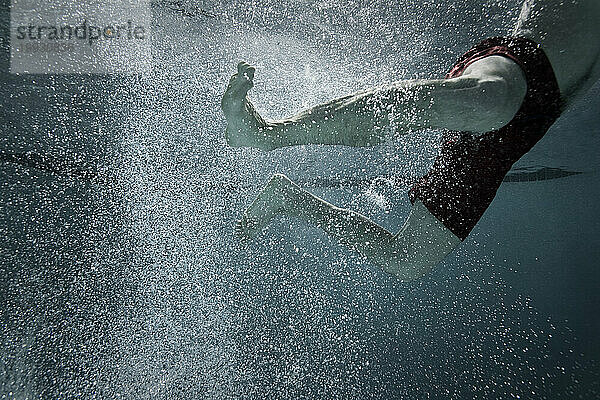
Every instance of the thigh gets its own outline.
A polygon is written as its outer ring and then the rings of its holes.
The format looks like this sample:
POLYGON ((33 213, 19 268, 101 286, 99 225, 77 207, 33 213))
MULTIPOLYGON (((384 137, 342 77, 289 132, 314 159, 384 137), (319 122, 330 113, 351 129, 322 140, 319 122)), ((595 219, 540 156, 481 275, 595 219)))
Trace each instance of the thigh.
POLYGON ((502 83, 495 85, 489 85, 487 90, 497 90, 497 93, 491 93, 497 100, 497 104, 505 109, 507 114, 513 115, 517 113, 525 97, 527 90, 527 83, 525 75, 520 66, 514 61, 507 57, 499 55, 492 55, 474 62, 465 69, 462 76, 469 76, 477 78, 483 81, 497 81, 502 83))

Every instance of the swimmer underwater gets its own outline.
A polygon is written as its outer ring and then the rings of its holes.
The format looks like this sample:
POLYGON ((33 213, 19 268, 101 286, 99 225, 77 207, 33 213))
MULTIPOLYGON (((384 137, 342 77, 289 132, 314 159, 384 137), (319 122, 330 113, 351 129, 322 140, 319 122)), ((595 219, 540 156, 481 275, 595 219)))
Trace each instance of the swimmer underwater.
POLYGON ((306 191, 281 174, 275 174, 243 215, 235 230, 244 239, 252 239, 276 216, 296 217, 323 230, 342 244, 360 253, 373 263, 404 281, 413 280, 429 272, 467 237, 493 199, 504 177, 513 165, 539 141, 562 113, 600 78, 600 0, 535 1, 525 0, 516 25, 509 36, 485 39, 461 56, 444 79, 402 81, 348 95, 311 108, 285 120, 268 120, 259 115, 247 97, 248 91, 252 88, 255 68, 243 62, 238 65, 238 73, 232 76, 221 103, 227 121, 226 138, 229 146, 258 148, 267 151, 282 147, 309 144, 343 145, 356 147, 375 146, 385 141, 384 128, 391 123, 387 109, 393 107, 401 115, 393 120, 400 130, 415 132, 430 128, 446 130, 440 152, 429 172, 409 190, 412 207, 407 221, 398 233, 394 234, 359 213, 335 206, 306 191))

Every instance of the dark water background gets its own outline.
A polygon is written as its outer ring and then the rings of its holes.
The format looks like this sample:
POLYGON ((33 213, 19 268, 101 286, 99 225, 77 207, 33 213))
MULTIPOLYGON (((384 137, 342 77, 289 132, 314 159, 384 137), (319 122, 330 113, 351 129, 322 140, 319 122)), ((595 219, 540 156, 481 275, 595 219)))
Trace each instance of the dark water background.
POLYGON ((318 230, 290 220, 276 221, 257 241, 246 247, 234 240, 233 223, 273 172, 282 172, 333 203, 363 212, 394 231, 402 225, 409 207, 402 178, 424 173, 436 155, 439 132, 408 135, 372 149, 308 146, 269 152, 227 148, 222 137, 225 123, 218 106, 223 87, 240 59, 258 66, 252 98, 266 116, 279 117, 354 90, 399 79, 441 76, 459 54, 484 37, 508 33, 518 14, 517 2, 383 1, 342 1, 162 2, 153 4, 153 72, 138 77, 8 75, 8 3, 3 0, 0 107, 0 274, 1 324, 0 393, 7 398, 297 398, 384 399, 597 398, 599 390, 599 288, 598 149, 600 134, 598 86, 555 125, 535 149, 517 164, 471 237, 432 274, 416 282, 403 285, 342 248, 318 230))

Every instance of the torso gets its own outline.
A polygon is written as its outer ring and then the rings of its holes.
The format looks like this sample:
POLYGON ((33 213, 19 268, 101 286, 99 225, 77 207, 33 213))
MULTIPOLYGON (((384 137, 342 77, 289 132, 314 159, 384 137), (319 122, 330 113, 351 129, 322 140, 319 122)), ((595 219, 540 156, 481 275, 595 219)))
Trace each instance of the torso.
POLYGON ((588 90, 600 76, 600 0, 583 0, 545 1, 526 0, 513 35, 527 37, 541 44, 552 65, 563 99, 568 105, 576 98, 588 90))

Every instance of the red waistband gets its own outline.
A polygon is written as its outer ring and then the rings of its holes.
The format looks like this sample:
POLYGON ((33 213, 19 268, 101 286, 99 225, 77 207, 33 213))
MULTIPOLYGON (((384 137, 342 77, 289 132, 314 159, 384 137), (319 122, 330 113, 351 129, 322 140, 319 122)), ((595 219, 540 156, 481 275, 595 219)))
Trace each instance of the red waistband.
POLYGON ((504 56, 512 60, 518 64, 522 67, 522 63, 517 58, 510 50, 507 46, 501 45, 490 47, 477 52, 471 55, 467 58, 463 60, 462 59, 456 64, 453 67, 445 76, 447 79, 456 77, 460 76, 469 65, 477 61, 489 56, 495 55, 499 55, 504 56))

